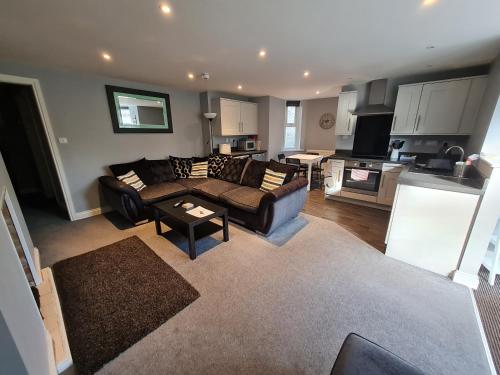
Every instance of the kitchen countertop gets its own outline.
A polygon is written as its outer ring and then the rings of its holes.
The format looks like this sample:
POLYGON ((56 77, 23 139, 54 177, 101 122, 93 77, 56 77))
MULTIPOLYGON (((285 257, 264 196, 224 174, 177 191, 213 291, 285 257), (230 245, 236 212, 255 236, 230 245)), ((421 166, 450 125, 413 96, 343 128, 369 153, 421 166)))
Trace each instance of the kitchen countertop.
POLYGON ((385 163, 398 164, 409 164, 406 161, 392 160, 388 158, 386 159, 376 159, 370 158, 356 157, 352 156, 352 151, 350 150, 336 150, 334 155, 329 156, 333 159, 348 160, 358 160, 369 161, 385 163))
POLYGON ((237 151, 231 151, 231 156, 240 156, 251 155, 262 154, 267 152, 267 150, 259 150, 245 151, 241 151, 235 150, 237 151))
POLYGON ((407 167, 402 171, 397 180, 398 184, 421 187, 433 189, 443 190, 469 194, 479 195, 483 194, 486 186, 484 178, 480 176, 478 172, 472 173, 471 177, 458 179, 451 176, 447 176, 424 173, 413 172, 407 167))

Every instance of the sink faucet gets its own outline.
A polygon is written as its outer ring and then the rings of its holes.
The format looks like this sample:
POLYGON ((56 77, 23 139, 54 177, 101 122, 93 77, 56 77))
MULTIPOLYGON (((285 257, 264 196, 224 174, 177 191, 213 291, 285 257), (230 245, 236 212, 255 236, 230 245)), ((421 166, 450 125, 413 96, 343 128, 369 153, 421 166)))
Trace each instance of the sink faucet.
POLYGON ((445 151, 445 155, 447 155, 449 151, 456 148, 457 149, 461 152, 461 156, 459 160, 461 163, 463 160, 465 155, 465 151, 464 150, 461 146, 455 145, 450 147, 445 151))

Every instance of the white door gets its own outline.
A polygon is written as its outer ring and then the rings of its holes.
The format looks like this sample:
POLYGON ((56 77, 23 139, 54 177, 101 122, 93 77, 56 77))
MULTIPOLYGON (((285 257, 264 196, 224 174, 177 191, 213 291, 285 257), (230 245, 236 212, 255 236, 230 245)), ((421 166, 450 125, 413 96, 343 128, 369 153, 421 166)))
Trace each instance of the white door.
POLYGON ((422 84, 417 84, 419 85, 400 86, 398 91, 395 109, 392 126, 391 133, 395 135, 403 134, 413 134, 421 95, 423 86, 422 84))
POLYGON ((468 95, 471 79, 424 84, 421 97, 415 130, 415 134, 454 134, 458 133, 466 100, 468 95))
POLYGON ((339 99, 337 113, 337 118, 336 127, 335 131, 336 135, 352 135, 353 130, 355 125, 356 117, 350 111, 354 110, 356 106, 357 96, 357 92, 344 92, 339 94, 339 99))
POLYGON ((377 198, 377 203, 385 205, 392 205, 394 200, 395 195, 397 186, 397 180, 400 172, 383 172, 381 180, 380 187, 377 198))
POLYGON ((241 102, 241 124, 242 134, 249 135, 254 135, 258 134, 258 107, 256 103, 246 102, 241 102))
POLYGON ((465 106, 459 130, 459 134, 471 134, 474 128, 479 110, 480 105, 482 101, 487 84, 487 77, 478 77, 471 80, 471 85, 465 106))
POLYGON ((220 108, 221 112, 220 116, 221 126, 221 136, 240 135, 241 133, 241 124, 240 113, 241 111, 240 106, 240 102, 231 100, 221 99, 220 102, 220 108))

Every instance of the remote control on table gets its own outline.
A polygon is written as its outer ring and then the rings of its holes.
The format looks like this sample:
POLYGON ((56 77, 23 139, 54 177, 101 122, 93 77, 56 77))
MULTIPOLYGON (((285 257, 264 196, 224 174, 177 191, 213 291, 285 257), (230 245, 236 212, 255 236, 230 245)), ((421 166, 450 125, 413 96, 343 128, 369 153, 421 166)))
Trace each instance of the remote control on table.
POLYGON ((184 203, 184 200, 182 200, 178 202, 173 205, 174 208, 176 208, 180 206, 180 205, 184 203))

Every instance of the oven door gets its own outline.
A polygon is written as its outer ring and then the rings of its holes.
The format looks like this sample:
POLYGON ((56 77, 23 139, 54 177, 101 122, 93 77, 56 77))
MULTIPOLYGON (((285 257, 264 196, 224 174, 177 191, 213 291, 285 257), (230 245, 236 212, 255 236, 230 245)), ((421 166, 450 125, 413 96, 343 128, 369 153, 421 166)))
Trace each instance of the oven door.
POLYGON ((372 169, 360 168, 352 168, 348 167, 344 169, 342 188, 343 190, 348 191, 364 194, 373 195, 377 195, 379 188, 380 181, 381 177, 381 171, 372 169))

